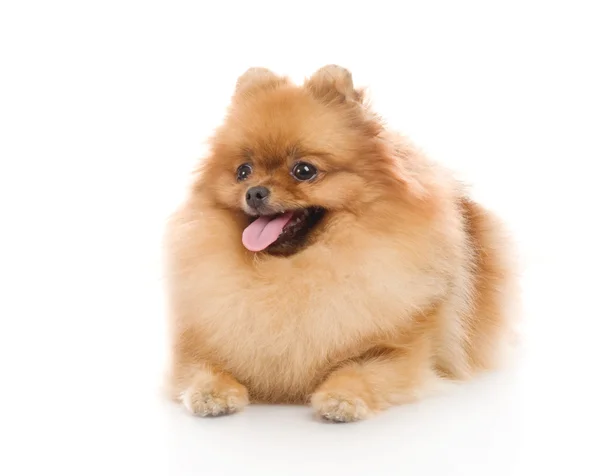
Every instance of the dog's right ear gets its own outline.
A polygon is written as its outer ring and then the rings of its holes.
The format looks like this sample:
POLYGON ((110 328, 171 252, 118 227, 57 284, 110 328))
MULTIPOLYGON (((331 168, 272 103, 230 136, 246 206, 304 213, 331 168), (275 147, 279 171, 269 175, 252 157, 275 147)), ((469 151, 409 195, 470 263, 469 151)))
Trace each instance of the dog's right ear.
POLYGON ((288 83, 287 78, 280 77, 268 69, 260 67, 252 67, 239 77, 236 84, 235 95, 237 96, 246 94, 257 89, 272 88, 288 83))
POLYGON ((328 102, 344 102, 351 101, 362 102, 362 93, 355 90, 351 73, 346 69, 338 65, 330 64, 321 68, 312 75, 305 83, 305 87, 317 97, 328 102))

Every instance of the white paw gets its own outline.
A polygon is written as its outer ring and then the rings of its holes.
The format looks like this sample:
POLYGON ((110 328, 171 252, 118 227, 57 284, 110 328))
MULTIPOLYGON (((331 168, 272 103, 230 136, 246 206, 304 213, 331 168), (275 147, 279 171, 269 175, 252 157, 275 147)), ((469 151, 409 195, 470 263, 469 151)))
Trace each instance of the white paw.
POLYGON ((237 412, 243 409, 249 402, 247 392, 238 388, 219 389, 219 391, 209 388, 190 387, 187 391, 183 392, 180 399, 183 404, 188 411, 195 415, 204 417, 225 415, 237 412))
POLYGON ((312 405, 318 415, 323 419, 334 422, 352 422, 366 419, 370 416, 371 412, 367 404, 361 398, 345 396, 334 394, 315 394, 312 399, 312 405))

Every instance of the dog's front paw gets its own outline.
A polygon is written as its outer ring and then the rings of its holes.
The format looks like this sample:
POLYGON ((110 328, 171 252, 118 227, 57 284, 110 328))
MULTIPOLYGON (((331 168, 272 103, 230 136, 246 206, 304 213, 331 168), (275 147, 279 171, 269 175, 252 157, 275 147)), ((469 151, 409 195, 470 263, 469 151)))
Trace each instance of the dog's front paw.
POLYGON ((327 378, 311 397, 311 404, 317 415, 325 420, 336 422, 352 422, 366 419, 375 413, 377 406, 377 400, 370 385, 358 367, 347 367, 339 370, 327 378))
POLYGON ((372 411, 366 402, 361 397, 347 393, 339 393, 317 392, 312 396, 311 403, 318 416, 326 420, 334 422, 352 422, 366 419, 371 415, 372 411))
POLYGON ((181 394, 180 399, 188 411, 195 415, 204 417, 225 415, 241 411, 249 402, 248 392, 245 387, 231 378, 220 374, 208 374, 197 377, 191 386, 181 394))

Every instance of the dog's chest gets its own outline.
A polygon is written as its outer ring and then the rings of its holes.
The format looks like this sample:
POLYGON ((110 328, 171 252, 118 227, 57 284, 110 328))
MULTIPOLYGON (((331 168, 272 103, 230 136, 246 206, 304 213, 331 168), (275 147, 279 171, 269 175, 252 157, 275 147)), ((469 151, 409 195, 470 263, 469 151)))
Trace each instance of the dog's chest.
POLYGON ((241 276, 227 286, 219 285, 219 280, 205 280, 201 293, 206 296, 199 319, 212 355, 217 355, 221 364, 249 388, 255 395, 277 400, 298 400, 306 396, 333 365, 367 350, 368 343, 400 319, 398 298, 385 283, 372 285, 367 274, 327 272, 313 274, 290 273, 283 279, 251 279, 241 276))

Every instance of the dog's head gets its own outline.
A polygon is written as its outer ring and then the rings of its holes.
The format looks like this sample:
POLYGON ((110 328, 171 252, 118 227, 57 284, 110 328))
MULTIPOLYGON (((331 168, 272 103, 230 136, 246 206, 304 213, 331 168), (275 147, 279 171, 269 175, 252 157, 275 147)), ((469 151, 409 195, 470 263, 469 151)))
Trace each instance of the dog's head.
POLYGON ((252 68, 240 77, 225 121, 213 138, 212 153, 204 165, 202 183, 216 206, 230 210, 240 223, 240 240, 249 251, 277 254, 293 254, 318 239, 330 218, 338 212, 359 213, 361 208, 377 199, 384 185, 396 174, 389 152, 389 146, 380 136, 382 126, 363 103, 362 93, 354 88, 351 74, 340 66, 331 65, 320 69, 301 86, 294 85, 287 79, 261 68, 252 68))

